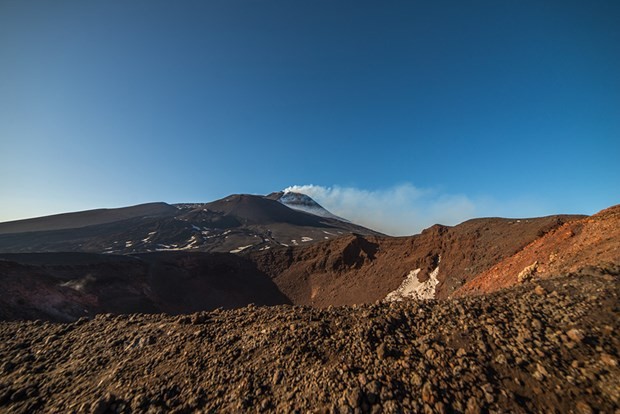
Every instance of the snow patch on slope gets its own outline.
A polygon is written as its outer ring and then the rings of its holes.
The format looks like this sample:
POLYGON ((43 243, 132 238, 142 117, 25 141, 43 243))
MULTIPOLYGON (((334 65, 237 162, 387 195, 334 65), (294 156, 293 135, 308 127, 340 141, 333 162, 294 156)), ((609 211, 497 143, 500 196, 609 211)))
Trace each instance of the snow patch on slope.
POLYGON ((419 299, 426 300, 435 298, 435 289, 439 282, 437 278, 439 271, 439 265, 429 274, 429 279, 425 282, 420 282, 417 276, 421 270, 420 268, 410 271, 400 287, 386 296, 385 301, 401 301, 405 299, 419 299))
POLYGON ((230 253, 239 253, 248 248, 252 247, 254 245, 250 244, 252 245, 242 246, 230 251, 230 253))
POLYGON ((95 282, 97 280, 91 275, 89 274, 84 277, 80 279, 72 280, 65 282, 60 284, 60 286, 70 288, 77 291, 84 292, 88 284, 95 282))

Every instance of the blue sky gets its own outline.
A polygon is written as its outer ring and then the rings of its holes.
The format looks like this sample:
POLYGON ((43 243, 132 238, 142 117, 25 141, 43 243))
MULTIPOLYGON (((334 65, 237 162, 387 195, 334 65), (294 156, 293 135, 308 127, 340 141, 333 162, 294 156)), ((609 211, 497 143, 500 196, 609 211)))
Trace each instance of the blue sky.
POLYGON ((372 224, 397 234, 389 216, 408 223, 401 232, 414 231, 435 220, 449 225, 473 216, 536 216, 562 212, 590 214, 620 201, 620 2, 606 1, 309 1, 24 1, 0 0, 0 221, 81 209, 121 206, 151 201, 208 201, 234 193, 267 193, 295 185, 313 185, 314 196, 339 214, 374 217, 372 224))

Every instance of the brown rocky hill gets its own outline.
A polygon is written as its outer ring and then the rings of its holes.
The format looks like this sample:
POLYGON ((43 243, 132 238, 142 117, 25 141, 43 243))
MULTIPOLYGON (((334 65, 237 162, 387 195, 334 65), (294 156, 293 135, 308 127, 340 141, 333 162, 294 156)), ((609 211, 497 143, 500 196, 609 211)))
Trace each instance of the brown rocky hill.
POLYGON ((505 219, 495 218, 471 220, 453 227, 435 225, 418 235, 407 237, 349 236, 309 246, 250 253, 248 257, 264 272, 270 275, 279 288, 293 303, 323 307, 335 305, 370 303, 384 299, 389 293, 398 289, 412 271, 419 269, 416 280, 428 282, 432 272, 436 271, 437 285, 424 298, 445 298, 480 273, 516 253, 532 242, 548 232, 584 216, 550 216, 536 219, 505 219))
POLYGON ((500 261, 489 269, 480 273, 455 292, 455 296, 486 293, 517 284, 533 277, 546 277, 559 274, 575 272, 588 266, 592 266, 607 269, 620 265, 620 204, 604 210, 590 217, 568 222, 547 232, 544 236, 536 239, 510 257, 500 261))

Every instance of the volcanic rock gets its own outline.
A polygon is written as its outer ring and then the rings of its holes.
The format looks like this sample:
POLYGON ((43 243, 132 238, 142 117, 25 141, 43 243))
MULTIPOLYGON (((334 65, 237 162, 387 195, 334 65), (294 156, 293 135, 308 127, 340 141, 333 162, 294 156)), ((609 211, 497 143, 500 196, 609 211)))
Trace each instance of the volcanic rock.
POLYGON ((590 361, 617 359, 620 347, 618 302, 620 274, 611 281, 583 273, 579 278, 568 276, 539 280, 542 287, 559 295, 543 296, 533 294, 534 286, 528 283, 485 296, 468 297, 455 300, 413 301, 321 309, 300 306, 246 307, 230 310, 216 310, 189 316, 189 320, 202 319, 201 325, 178 324, 179 317, 158 314, 104 315, 80 323, 0 322, 0 359, 15 362, 19 369, 5 370, 0 381, 0 411, 13 412, 141 412, 199 411, 208 412, 307 412, 315 410, 357 412, 414 412, 571 412, 577 403, 580 412, 613 412, 619 408, 616 391, 620 378, 620 367, 607 363, 604 368, 590 361), (532 334, 531 346, 517 340, 520 332, 528 331, 534 318, 545 321, 549 335, 532 334), (574 329, 582 332, 585 339, 569 349, 555 338, 574 329), (156 340, 147 346, 124 349, 125 345, 149 336, 156 340), (377 338, 392 354, 401 356, 379 360, 377 338), (499 354, 523 363, 498 364, 499 354), (429 349, 444 357, 426 357, 429 349), (529 309, 528 314, 520 311, 522 305, 529 309), (58 337, 47 344, 44 338, 58 337), (613 328, 602 335, 604 326, 613 328))

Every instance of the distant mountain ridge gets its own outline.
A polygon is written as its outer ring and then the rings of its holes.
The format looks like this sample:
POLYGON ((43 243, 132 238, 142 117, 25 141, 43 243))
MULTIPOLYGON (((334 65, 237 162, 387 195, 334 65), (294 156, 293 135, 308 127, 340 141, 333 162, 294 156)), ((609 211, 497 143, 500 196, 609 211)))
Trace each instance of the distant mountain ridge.
POLYGON ((161 202, 155 202, 126 207, 89 210, 77 212, 64 213, 41 217, 5 222, 0 223, 0 234, 19 233, 38 231, 45 231, 58 230, 83 227, 114 222, 137 217, 158 216, 167 216, 176 213, 176 208, 168 204, 161 202))
POLYGON ((614 206, 592 216, 562 215, 526 219, 478 218, 454 226, 434 225, 415 235, 404 237, 390 237, 338 218, 307 196, 302 194, 279 192, 267 196, 235 194, 207 203, 152 203, 118 209, 103 209, 49 216, 0 224, 0 300, 0 319, 41 319, 68 321, 101 313, 184 313, 221 307, 234 308, 253 303, 260 305, 289 304, 321 307, 417 299, 441 299, 487 293, 533 279, 580 272, 586 267, 604 275, 620 273, 620 206, 614 206))
POLYGON ((237 253, 259 250, 266 250, 274 247, 309 244, 350 234, 375 235, 381 234, 349 222, 330 213, 309 197, 304 195, 291 195, 282 200, 273 197, 274 192, 269 196, 236 194, 208 203, 186 203, 171 205, 164 203, 151 203, 117 209, 102 209, 71 213, 0 223, 0 252, 9 253, 42 252, 78 252, 126 254, 173 250, 237 253), (291 198, 302 201, 312 209, 291 208, 291 198))
MULTIPOLYGON (((198 249, 168 249, 146 253, 110 254, 73 252, 27 253, 0 253, 0 319, 44 319, 65 321, 101 313, 183 313, 220 307, 235 308, 251 303, 259 305, 290 304, 319 307, 372 303, 385 300, 444 299, 454 296, 484 293, 519 283, 519 273, 536 261, 539 267, 533 278, 570 273, 594 266, 601 272, 620 272, 620 205, 590 217, 562 215, 528 219, 487 218, 470 220, 455 226, 435 225, 414 236, 405 237, 347 234, 314 243, 302 242, 295 246, 274 245, 269 249, 251 247, 230 253, 205 252, 198 249)), ((216 214, 204 205, 179 206, 180 214, 165 222, 187 227, 183 214, 216 214)), ((225 203, 230 211, 240 213, 253 198, 231 196, 215 203, 225 203)), ((132 219, 117 224, 119 229, 136 222, 132 219)), ((79 231, 101 231, 98 225, 79 231)), ((247 232, 256 227, 248 225, 241 228, 247 232)), ((218 237, 221 242, 233 233, 218 237)), ((151 218, 143 225, 152 226, 151 218)), ((247 218, 257 220, 261 215, 247 218)))

